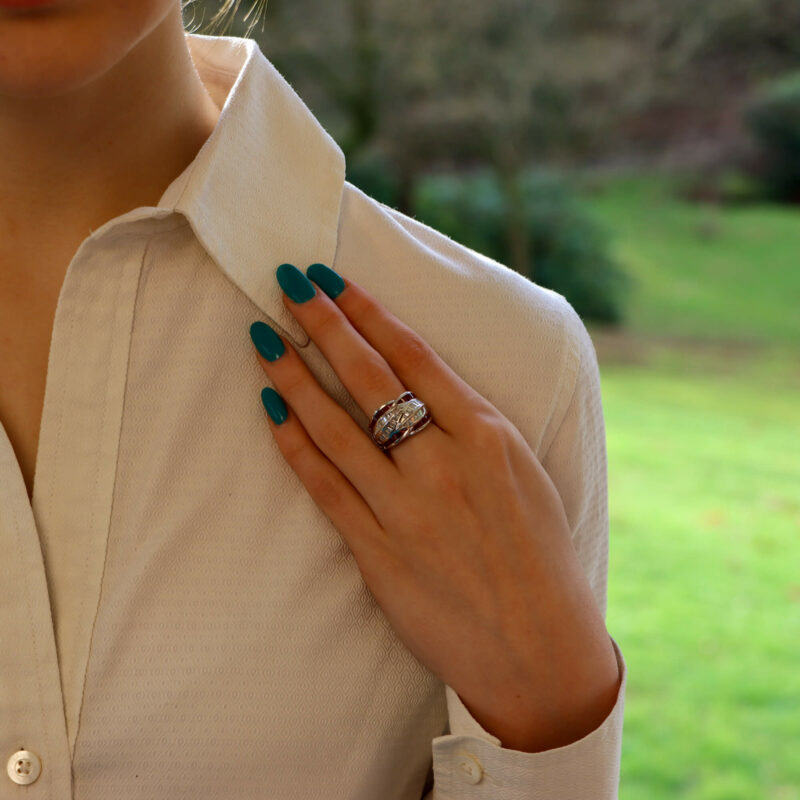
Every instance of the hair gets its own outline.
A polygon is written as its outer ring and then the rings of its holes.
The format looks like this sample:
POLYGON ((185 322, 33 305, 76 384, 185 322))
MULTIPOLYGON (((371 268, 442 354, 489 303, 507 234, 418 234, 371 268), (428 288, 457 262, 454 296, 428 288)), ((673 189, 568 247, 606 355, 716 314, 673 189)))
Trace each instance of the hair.
MULTIPOLYGON (((211 35, 218 35, 214 28, 219 29, 225 17, 229 15, 225 30, 227 31, 240 6, 241 0, 222 0, 220 7, 211 19, 205 28, 202 28, 202 18, 200 25, 194 28, 186 26, 188 32, 200 32, 211 35)), ((266 9, 268 0, 255 0, 251 3, 251 7, 244 18, 245 22, 253 14, 253 19, 248 28, 245 36, 249 37, 255 25, 266 9)), ((195 0, 181 0, 181 11, 194 4, 195 0)), ((192 17, 191 24, 195 23, 192 17)))

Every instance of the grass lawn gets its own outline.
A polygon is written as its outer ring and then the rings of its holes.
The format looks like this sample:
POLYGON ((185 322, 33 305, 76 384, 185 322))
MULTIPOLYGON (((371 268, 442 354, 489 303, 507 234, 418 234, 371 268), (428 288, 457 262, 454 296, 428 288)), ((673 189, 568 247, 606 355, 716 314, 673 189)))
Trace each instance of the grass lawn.
POLYGON ((599 354, 608 443, 611 528, 608 627, 621 646, 629 668, 620 795, 621 800, 761 800, 800 800, 800 378, 800 212, 765 208, 712 212, 670 200, 660 180, 627 179, 613 183, 587 200, 614 232, 618 256, 639 281, 631 309, 629 328, 632 338, 665 337, 677 343, 630 365, 599 354), (729 339, 735 345, 714 355, 704 355, 697 342, 708 338, 729 339), (767 349, 739 358, 745 341, 761 342, 767 349))
POLYGON ((800 466, 800 405, 794 392, 765 394, 737 379, 665 376, 658 368, 600 367, 607 426, 611 528, 608 627, 623 649, 629 669, 620 797, 624 800, 674 798, 743 800, 800 798, 800 466))
POLYGON ((630 305, 629 326, 633 332, 667 334, 683 337, 706 337, 800 345, 800 209, 763 206, 726 209, 675 201, 671 180, 655 177, 631 177, 595 184, 602 190, 588 198, 589 205, 614 234, 617 254, 636 283, 630 305))

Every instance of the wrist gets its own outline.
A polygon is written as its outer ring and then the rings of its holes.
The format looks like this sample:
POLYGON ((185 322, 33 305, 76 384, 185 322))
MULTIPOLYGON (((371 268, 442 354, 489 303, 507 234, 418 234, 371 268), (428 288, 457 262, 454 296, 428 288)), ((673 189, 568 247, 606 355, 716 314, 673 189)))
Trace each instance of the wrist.
POLYGON ((504 748, 527 752, 538 752, 568 745, 575 742, 597 729, 613 710, 619 691, 621 676, 611 641, 606 632, 607 647, 592 655, 587 652, 567 665, 554 661, 549 662, 547 669, 532 671, 525 683, 506 683, 496 691, 489 689, 474 697, 459 696, 467 709, 484 730, 498 738, 504 748), (546 682, 542 681, 545 674, 551 679, 546 682))

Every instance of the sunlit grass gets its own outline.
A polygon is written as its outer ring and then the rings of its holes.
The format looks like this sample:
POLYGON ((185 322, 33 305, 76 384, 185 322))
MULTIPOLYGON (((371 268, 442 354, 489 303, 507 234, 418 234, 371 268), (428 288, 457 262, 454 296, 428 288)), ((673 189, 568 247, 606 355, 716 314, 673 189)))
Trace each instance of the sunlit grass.
POLYGON ((612 180, 602 185, 604 189, 586 199, 597 216, 613 231, 615 251, 636 283, 631 305, 629 324, 632 331, 652 331, 683 336, 702 336, 800 344, 800 209, 761 205, 722 209, 679 201, 674 194, 675 180, 635 177, 612 180))
POLYGON ((735 345, 726 357, 734 363, 706 369, 690 348, 679 347, 639 366, 600 361, 608 444, 611 532, 607 623, 624 654, 629 668, 620 794, 621 800, 800 800, 800 383, 794 379, 800 358, 800 214, 779 209, 743 209, 721 214, 718 237, 701 240, 704 210, 668 200, 659 181, 624 181, 589 200, 614 231, 619 255, 642 280, 631 311, 630 334, 760 341, 783 346, 739 363, 735 345))

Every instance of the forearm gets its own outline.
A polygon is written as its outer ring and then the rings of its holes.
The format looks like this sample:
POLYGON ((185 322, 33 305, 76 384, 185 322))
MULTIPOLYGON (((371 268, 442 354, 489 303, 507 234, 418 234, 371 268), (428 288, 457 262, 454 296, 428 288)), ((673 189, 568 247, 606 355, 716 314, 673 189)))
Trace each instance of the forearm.
POLYGON ((531 643, 534 647, 507 650, 492 677, 466 696, 458 692, 464 704, 483 728, 500 739, 504 747, 525 752, 537 752, 570 744, 597 728, 613 709, 620 688, 621 676, 609 634, 583 574, 572 569, 568 580, 552 587, 541 581, 537 584, 537 618, 547 620, 546 627, 537 629, 535 635, 519 636, 518 641, 531 643))

